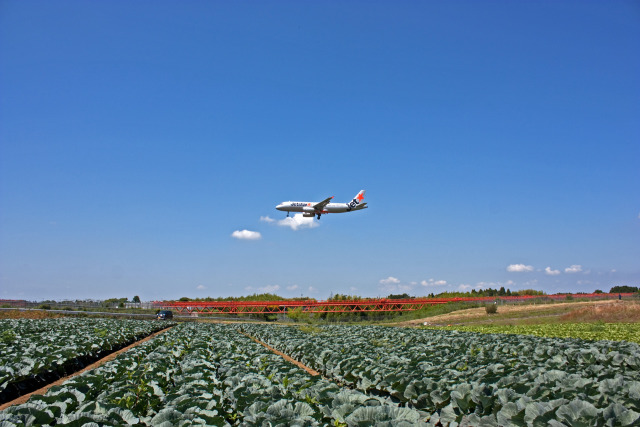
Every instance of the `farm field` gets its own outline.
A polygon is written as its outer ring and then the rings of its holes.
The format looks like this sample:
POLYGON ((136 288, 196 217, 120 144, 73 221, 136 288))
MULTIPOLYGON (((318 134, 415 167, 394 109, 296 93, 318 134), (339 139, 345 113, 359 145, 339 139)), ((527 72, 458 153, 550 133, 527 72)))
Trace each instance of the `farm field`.
POLYGON ((75 377, 39 396, 0 412, 0 421, 7 425, 68 424, 81 425, 90 421, 105 425, 279 425, 513 425, 634 425, 640 422, 640 347, 636 343, 473 333, 457 331, 408 329, 373 326, 281 326, 261 324, 189 324, 179 325, 130 350, 98 368, 75 377), (255 338, 322 374, 315 376, 290 363, 251 338, 255 338))
POLYGON ((403 420, 414 425, 427 416, 424 412, 402 406, 388 397, 375 396, 344 387, 298 368, 238 331, 236 325, 208 324, 181 324, 96 369, 73 378, 61 386, 52 387, 45 396, 34 396, 25 404, 13 406, 0 413, 0 419, 5 425, 68 424, 80 425, 89 422, 112 425, 186 425, 195 424, 218 425, 259 425, 265 422, 287 425, 294 423, 302 425, 371 423, 375 420, 403 420))
POLYGON ((0 404, 49 382, 82 368, 88 363, 168 326, 168 324, 149 321, 115 320, 109 319, 49 318, 36 320, 30 319, 0 319, 0 404))
POLYGON ((369 393, 387 394, 406 405, 430 413, 429 422, 458 423, 470 425, 545 425, 553 419, 568 425, 627 425, 638 422, 640 415, 640 348, 636 343, 605 341, 593 342, 575 339, 544 338, 515 335, 482 334, 456 331, 403 329, 368 326, 334 326, 309 329, 277 328, 260 325, 247 325, 246 330, 275 348, 317 370, 327 377, 369 393))
POLYGON ((597 322, 614 323, 623 322, 627 323, 640 322, 640 303, 635 299, 622 301, 614 300, 558 303, 545 304, 499 305, 497 314, 487 315, 484 307, 464 309, 446 313, 399 322, 390 323, 399 326, 419 326, 425 322, 436 326, 459 325, 515 325, 575 322, 597 322))

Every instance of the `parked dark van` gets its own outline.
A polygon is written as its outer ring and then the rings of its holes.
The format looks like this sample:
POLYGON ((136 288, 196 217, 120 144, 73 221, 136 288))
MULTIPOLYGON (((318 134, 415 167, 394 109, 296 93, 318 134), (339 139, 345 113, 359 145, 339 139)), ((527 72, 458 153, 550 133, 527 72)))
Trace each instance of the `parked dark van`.
POLYGON ((172 311, 168 310, 162 310, 157 313, 157 319, 161 320, 172 319, 173 319, 173 315, 172 311))

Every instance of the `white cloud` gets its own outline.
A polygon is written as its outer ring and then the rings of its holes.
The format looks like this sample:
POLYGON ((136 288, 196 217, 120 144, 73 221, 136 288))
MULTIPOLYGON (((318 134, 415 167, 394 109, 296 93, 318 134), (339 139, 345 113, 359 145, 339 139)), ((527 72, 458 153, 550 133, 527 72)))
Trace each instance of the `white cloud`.
POLYGON ((458 290, 459 290, 464 292, 470 290, 472 287, 470 285, 462 284, 458 286, 458 290))
POLYGON ((288 286, 285 288, 289 291, 294 291, 298 289, 299 289, 298 285, 290 285, 292 286, 288 286))
POLYGON ((561 273, 559 270, 552 270, 551 267, 546 267, 545 270, 545 274, 553 276, 558 275, 561 273))
POLYGON ((207 288, 207 287, 203 285, 199 285, 195 288, 198 290, 206 290, 207 288))
POLYGON ((511 264, 505 269, 509 272, 530 272, 534 270, 533 266, 529 265, 519 264, 511 264))
POLYGON ((382 292, 395 293, 403 293, 408 292, 412 290, 412 286, 411 285, 399 284, 390 283, 388 284, 382 284, 378 287, 382 292))
POLYGON ((273 293, 279 290, 281 286, 277 285, 266 285, 268 286, 259 287, 255 287, 249 286, 245 287, 245 291, 250 291, 258 293, 273 293))
POLYGON ((260 216, 260 221, 263 222, 272 223, 276 221, 275 219, 271 218, 268 216, 260 216))
POLYGON ((394 277, 390 276, 384 279, 381 279, 379 283, 383 285, 396 284, 400 283, 400 280, 394 277))
POLYGON ((231 237, 242 240, 257 240, 262 238, 261 233, 255 231, 251 231, 244 229, 246 230, 238 230, 234 231, 231 235, 231 237))
POLYGON ((308 288, 308 292, 311 293, 316 293, 317 291, 317 289, 312 286, 309 286, 308 288))
POLYGON ((578 273, 582 271, 582 266, 580 265, 571 265, 571 266, 564 269, 565 273, 578 273))
POLYGON ((298 213, 291 217, 287 217, 281 220, 276 221, 277 225, 285 227, 290 227, 293 231, 297 230, 301 228, 314 228, 319 226, 320 224, 314 220, 314 217, 304 217, 302 213, 298 213))
POLYGON ((396 293, 403 293, 411 291, 413 289, 413 285, 409 284, 401 284, 401 281, 399 279, 392 276, 380 280, 379 290, 383 292, 396 293))
POLYGON ((422 280, 420 283, 421 285, 426 287, 429 286, 443 286, 447 284, 447 281, 445 280, 435 280, 432 278, 428 279, 430 280, 422 280))
POLYGON ((513 284, 513 282, 509 281, 505 283, 499 282, 486 282, 482 281, 476 283, 475 289, 482 289, 495 288, 497 289, 501 287, 505 287, 505 285, 513 284))

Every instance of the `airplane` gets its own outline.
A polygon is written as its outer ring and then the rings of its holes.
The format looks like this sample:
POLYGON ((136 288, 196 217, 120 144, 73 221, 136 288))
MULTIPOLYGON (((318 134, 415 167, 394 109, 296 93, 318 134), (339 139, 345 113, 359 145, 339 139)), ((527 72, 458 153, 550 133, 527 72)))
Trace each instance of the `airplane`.
POLYGON ((290 201, 284 202, 276 206, 276 209, 282 211, 287 211, 287 217, 289 217, 290 212, 302 212, 303 217, 312 217, 317 215, 317 219, 319 220, 322 214, 350 212, 367 208, 367 203, 362 201, 364 198, 365 190, 361 190, 350 203, 329 203, 333 198, 333 196, 326 199, 320 202, 294 202, 290 201))

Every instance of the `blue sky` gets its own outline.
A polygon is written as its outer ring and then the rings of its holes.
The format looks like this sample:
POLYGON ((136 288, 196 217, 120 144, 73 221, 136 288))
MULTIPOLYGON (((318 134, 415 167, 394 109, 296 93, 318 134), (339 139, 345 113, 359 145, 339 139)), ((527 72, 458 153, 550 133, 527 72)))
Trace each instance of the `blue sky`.
POLYGON ((546 1, 252 2, 168 2, 0 1, 0 298, 103 298, 140 295, 143 300, 238 295, 269 291, 285 296, 328 297, 332 292, 376 296, 405 292, 417 296, 449 290, 504 286, 513 290, 531 288, 551 292, 589 292, 619 284, 640 285, 640 8, 637 2, 546 1), (274 205, 286 200, 319 201, 330 196, 347 202, 362 188, 370 208, 356 213, 328 215, 294 230, 274 205), (258 240, 233 237, 243 229, 260 234, 258 240))

